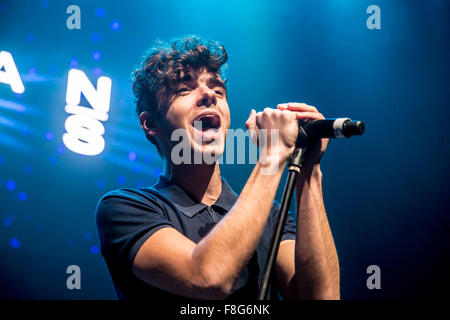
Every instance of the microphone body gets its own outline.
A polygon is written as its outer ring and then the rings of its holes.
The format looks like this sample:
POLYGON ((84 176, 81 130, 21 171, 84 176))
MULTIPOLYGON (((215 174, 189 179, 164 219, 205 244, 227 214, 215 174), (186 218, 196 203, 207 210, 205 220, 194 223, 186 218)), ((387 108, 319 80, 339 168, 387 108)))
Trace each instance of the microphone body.
POLYGON ((300 122, 300 126, 303 128, 304 132, 308 138, 347 138, 354 135, 362 135, 365 130, 365 124, 361 121, 353 121, 348 118, 337 118, 335 119, 330 119, 318 120, 306 121, 300 122))

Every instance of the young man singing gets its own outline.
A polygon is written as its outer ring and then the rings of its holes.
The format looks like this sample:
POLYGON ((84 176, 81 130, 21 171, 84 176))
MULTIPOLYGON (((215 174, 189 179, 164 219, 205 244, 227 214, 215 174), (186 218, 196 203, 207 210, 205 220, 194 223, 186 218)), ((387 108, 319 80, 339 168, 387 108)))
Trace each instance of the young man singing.
MULTIPOLYGON (((286 103, 258 112, 252 110, 246 124, 248 130, 254 133, 259 147, 265 146, 265 155, 258 160, 241 193, 236 195, 221 175, 218 161, 184 162, 174 161, 174 148, 178 142, 171 138, 176 130, 182 130, 193 159, 199 154, 209 154, 217 159, 224 151, 225 137, 230 124, 230 115, 224 70, 227 54, 223 46, 213 41, 205 41, 194 35, 174 40, 170 46, 160 44, 148 53, 139 69, 135 71, 133 87, 140 123, 149 141, 155 145, 164 162, 164 170, 155 186, 137 189, 121 189, 109 192, 99 201, 96 214, 102 254, 107 264, 120 299, 192 298, 197 299, 257 298, 280 206, 274 199, 284 168, 295 146, 299 119, 324 119, 315 107, 300 103, 286 103), (276 131, 277 135, 268 134, 265 143, 260 140, 262 132, 276 131)), ((271 299, 277 299, 279 294, 286 299, 339 299, 339 267, 337 254, 325 211, 322 194, 320 161, 329 139, 322 139, 309 146, 307 158, 296 183, 297 224, 289 217, 284 227, 269 292, 271 299)))

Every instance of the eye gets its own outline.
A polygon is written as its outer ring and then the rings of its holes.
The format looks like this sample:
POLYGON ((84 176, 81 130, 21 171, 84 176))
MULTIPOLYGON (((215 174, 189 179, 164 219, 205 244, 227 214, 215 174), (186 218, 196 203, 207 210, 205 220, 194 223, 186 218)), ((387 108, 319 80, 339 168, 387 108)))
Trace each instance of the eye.
POLYGON ((179 88, 176 92, 177 94, 189 91, 189 88, 185 87, 183 87, 179 88))
POLYGON ((215 93, 220 95, 224 95, 224 90, 222 89, 217 89, 216 88, 215 93))

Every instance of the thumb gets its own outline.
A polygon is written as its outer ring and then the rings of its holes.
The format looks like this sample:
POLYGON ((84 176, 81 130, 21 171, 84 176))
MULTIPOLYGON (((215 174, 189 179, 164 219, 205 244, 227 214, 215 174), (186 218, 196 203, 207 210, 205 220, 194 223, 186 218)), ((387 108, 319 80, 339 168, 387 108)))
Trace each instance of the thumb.
POLYGON ((248 130, 250 138, 253 144, 258 145, 258 128, 256 120, 256 111, 253 109, 252 109, 249 117, 245 124, 248 130))
POLYGON ((252 130, 251 129, 255 130, 257 129, 256 116, 256 111, 253 109, 252 109, 249 117, 245 123, 246 126, 248 130, 252 130))

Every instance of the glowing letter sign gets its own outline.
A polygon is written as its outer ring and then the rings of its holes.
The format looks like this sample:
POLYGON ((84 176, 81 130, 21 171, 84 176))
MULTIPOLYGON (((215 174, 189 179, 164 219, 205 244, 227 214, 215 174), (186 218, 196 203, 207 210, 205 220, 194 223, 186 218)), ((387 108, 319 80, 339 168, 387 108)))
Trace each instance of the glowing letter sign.
POLYGON ((24 93, 25 89, 19 73, 12 56, 9 52, 5 51, 0 51, 0 83, 4 83, 10 85, 12 91, 19 94, 24 93), (4 71, 1 70, 4 69, 4 71))
POLYGON ((63 141, 67 148, 77 153, 91 156, 99 154, 103 151, 105 144, 103 136, 105 132, 104 125, 99 121, 107 121, 110 103, 111 86, 112 82, 110 78, 102 76, 97 80, 97 88, 96 90, 83 71, 75 69, 70 69, 68 77, 68 82, 66 94, 66 102, 65 111, 71 114, 65 121, 65 128, 67 132, 63 136, 63 141), (82 93, 92 107, 80 106, 81 98, 82 93))

